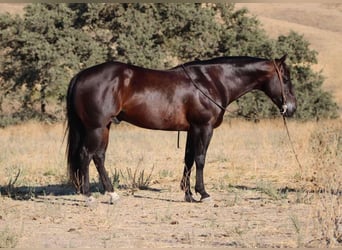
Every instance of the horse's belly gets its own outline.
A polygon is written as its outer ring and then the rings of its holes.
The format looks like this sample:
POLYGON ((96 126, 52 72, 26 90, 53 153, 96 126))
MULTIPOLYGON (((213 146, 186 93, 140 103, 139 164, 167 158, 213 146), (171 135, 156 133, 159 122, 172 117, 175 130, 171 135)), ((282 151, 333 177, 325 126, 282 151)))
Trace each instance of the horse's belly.
POLYGON ((175 110, 168 110, 158 109, 158 107, 153 108, 137 109, 131 110, 123 111, 119 114, 117 118, 132 124, 143 128, 160 130, 179 131, 187 131, 189 128, 189 124, 184 113, 180 111, 178 112, 175 110))

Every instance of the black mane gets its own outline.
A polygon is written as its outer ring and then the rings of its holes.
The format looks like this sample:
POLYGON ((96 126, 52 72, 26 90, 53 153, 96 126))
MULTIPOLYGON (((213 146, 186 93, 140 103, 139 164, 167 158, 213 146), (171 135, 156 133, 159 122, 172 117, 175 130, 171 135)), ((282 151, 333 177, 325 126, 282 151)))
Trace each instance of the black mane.
POLYGON ((185 63, 181 65, 176 66, 178 67, 183 65, 186 66, 201 65, 216 64, 220 64, 224 63, 231 64, 246 64, 259 62, 263 61, 267 61, 267 59, 257 58, 258 57, 240 56, 226 56, 222 57, 217 57, 212 59, 204 60, 197 60, 185 63))

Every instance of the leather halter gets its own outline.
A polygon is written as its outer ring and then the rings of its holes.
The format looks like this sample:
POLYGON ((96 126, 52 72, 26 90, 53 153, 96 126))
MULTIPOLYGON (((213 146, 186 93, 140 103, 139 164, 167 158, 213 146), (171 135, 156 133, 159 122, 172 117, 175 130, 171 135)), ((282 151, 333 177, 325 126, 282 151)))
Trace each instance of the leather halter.
POLYGON ((286 115, 285 114, 287 110, 286 98, 284 88, 284 84, 281 72, 274 59, 272 61, 278 77, 281 90, 282 100, 282 109, 280 111, 282 115, 286 115))

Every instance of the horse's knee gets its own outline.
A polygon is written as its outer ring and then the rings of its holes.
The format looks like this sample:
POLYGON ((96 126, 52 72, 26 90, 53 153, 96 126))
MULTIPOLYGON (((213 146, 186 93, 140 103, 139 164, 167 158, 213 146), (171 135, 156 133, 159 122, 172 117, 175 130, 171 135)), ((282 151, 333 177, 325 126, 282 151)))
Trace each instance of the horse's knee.
POLYGON ((205 156, 203 155, 197 155, 199 156, 195 156, 196 168, 198 169, 202 169, 204 168, 205 160, 205 156))

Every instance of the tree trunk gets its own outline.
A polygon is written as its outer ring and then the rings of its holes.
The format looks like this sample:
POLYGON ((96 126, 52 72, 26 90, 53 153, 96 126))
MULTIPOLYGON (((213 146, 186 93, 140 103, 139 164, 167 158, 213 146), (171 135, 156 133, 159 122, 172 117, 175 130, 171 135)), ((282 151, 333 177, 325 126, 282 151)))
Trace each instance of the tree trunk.
POLYGON ((40 94, 40 99, 41 113, 43 116, 46 112, 46 91, 47 85, 45 80, 44 80, 41 85, 40 94))

